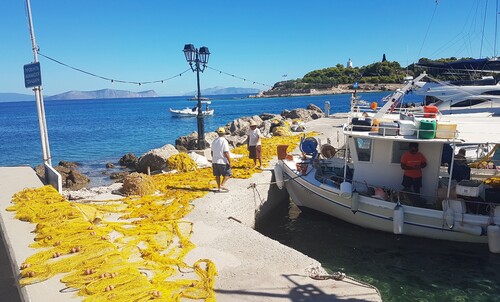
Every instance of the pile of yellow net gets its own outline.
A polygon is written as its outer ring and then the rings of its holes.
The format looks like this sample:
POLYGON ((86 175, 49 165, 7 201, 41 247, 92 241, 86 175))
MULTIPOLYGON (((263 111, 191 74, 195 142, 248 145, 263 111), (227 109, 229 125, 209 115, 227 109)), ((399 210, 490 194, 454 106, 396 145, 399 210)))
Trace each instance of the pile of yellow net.
MULTIPOLYGON (((196 169, 184 164, 184 158, 180 156, 172 163, 181 162, 182 172, 174 174, 163 174, 152 176, 155 194, 137 195, 118 200, 96 201, 85 203, 75 203, 67 201, 50 185, 37 189, 27 189, 14 195, 9 211, 15 211, 16 218, 35 224, 35 242, 30 246, 38 251, 24 261, 21 268, 21 286, 46 280, 59 274, 63 274, 61 281, 87 301, 143 301, 155 299, 161 301, 179 301, 183 299, 198 299, 215 302, 214 284, 217 273, 214 263, 207 259, 202 259, 191 265, 184 263, 185 256, 195 245, 189 240, 192 233, 192 223, 183 219, 192 209, 190 202, 217 187, 210 168, 196 169)), ((263 164, 267 166, 272 157, 276 155, 277 146, 285 144, 290 146, 288 150, 293 150, 300 141, 300 136, 263 138, 263 164)), ((252 160, 246 156, 233 160, 233 178, 249 178, 257 171, 252 160)), ((247 155, 246 145, 232 150, 233 153, 247 155)))

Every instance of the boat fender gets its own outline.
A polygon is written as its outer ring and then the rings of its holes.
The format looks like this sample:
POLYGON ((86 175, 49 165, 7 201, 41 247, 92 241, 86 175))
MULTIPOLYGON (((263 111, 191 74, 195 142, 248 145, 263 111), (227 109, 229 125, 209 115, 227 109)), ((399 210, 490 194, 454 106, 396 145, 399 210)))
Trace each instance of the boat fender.
POLYGON ((352 195, 352 184, 348 182, 345 181, 340 184, 340 196, 344 198, 350 198, 352 195))
POLYGON ((449 208, 445 211, 444 216, 446 224, 449 229, 453 229, 454 225, 454 211, 451 209, 449 208))
POLYGON ((456 223, 453 230, 458 231, 472 235, 479 236, 483 233, 481 226, 476 225, 466 224, 456 223))
POLYGON ((351 210, 353 213, 354 214, 358 211, 359 207, 359 193, 355 192, 353 194, 352 192, 351 205, 351 210))
POLYGON ((489 225, 487 228, 488 244, 490 252, 495 253, 500 253, 500 226, 496 225, 489 225))
POLYGON ((274 168, 274 172, 275 180, 277 186, 280 190, 283 189, 284 183, 283 175, 283 171, 282 167, 278 164, 276 164, 274 168))
POLYGON ((393 233, 396 234, 403 234, 404 218, 404 209, 402 205, 397 204, 394 209, 393 214, 393 233))

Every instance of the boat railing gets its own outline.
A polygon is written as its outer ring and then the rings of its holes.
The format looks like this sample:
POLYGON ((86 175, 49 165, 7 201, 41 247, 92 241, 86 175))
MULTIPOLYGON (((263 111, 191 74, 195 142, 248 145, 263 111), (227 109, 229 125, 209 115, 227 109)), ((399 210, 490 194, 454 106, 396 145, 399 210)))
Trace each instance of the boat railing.
MULTIPOLYGON (((368 183, 365 181, 357 181, 352 179, 352 174, 348 173, 347 177, 344 177, 343 166, 330 166, 319 161, 314 164, 315 170, 315 179, 322 184, 330 186, 339 190, 343 182, 350 182, 359 195, 376 198, 397 204, 430 209, 443 210, 443 203, 447 197, 439 192, 435 195, 427 195, 410 191, 405 191, 401 189, 396 189, 368 183)), ((455 194, 451 198, 464 203, 464 213, 477 215, 494 216, 496 207, 500 207, 500 197, 497 203, 496 201, 486 201, 479 197, 469 197, 455 194)), ((307 174, 311 173, 311 169, 308 169, 307 174)), ((299 175, 302 172, 298 170, 299 175)))

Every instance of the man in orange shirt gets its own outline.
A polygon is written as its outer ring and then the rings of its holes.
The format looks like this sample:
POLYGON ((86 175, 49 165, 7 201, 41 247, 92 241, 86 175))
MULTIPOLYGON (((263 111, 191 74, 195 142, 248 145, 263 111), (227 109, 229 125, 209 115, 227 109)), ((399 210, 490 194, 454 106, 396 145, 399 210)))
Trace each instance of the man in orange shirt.
POLYGON ((420 193, 420 189, 422 185, 422 173, 421 169, 426 167, 426 159, 423 154, 418 151, 418 143, 413 142, 409 144, 409 150, 403 154, 400 161, 401 167, 404 171, 403 179, 402 184, 404 188, 403 191, 410 191, 412 186, 415 193, 420 193))

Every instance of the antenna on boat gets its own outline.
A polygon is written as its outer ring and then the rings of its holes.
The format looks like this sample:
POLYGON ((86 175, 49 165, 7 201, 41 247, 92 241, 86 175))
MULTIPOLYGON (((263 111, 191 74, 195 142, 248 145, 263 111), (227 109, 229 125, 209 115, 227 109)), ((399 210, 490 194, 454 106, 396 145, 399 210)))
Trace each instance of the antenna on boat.
MULTIPOLYGON (((34 56, 34 63, 37 66, 38 72, 36 75, 38 76, 38 82, 36 86, 31 86, 27 84, 26 77, 26 64, 25 67, 25 84, 26 88, 32 87, 35 94, 36 101, 38 114, 42 151, 43 158, 44 164, 52 165, 51 160, 50 150, 47 131, 43 99, 41 81, 41 75, 38 60, 37 53, 39 49, 36 43, 31 13, 30 1, 26 0, 26 5, 28 17, 30 33, 32 44, 32 48, 34 56)), ((33 64, 28 64, 29 68, 33 64)))

